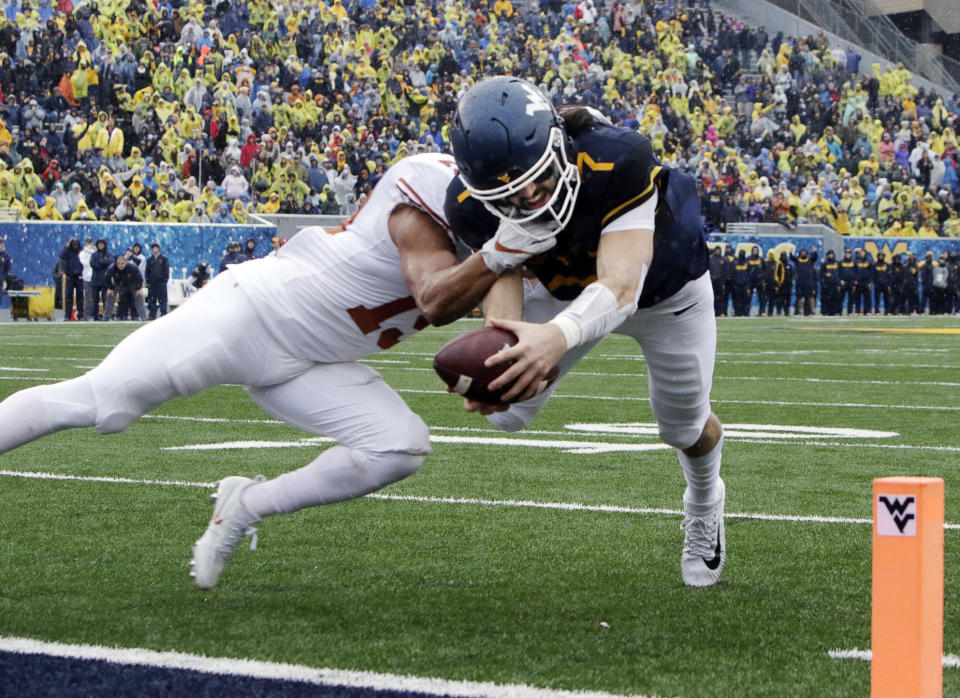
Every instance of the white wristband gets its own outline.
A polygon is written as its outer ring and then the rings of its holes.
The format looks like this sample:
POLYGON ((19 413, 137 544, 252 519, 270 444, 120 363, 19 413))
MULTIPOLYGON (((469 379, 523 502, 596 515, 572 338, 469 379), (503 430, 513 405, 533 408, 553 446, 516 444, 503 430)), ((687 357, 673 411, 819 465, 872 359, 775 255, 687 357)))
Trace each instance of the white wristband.
POLYGON ((549 321, 559 327, 566 341, 568 350, 574 346, 598 340, 614 330, 636 311, 636 300, 639 296, 646 270, 644 266, 641 274, 641 278, 634 301, 620 307, 614 293, 604 284, 598 281, 589 285, 562 311, 549 321))
POLYGON ((560 330, 564 337, 567 351, 579 344, 582 337, 582 331, 578 323, 571 318, 563 315, 557 315, 547 323, 557 326, 560 330))

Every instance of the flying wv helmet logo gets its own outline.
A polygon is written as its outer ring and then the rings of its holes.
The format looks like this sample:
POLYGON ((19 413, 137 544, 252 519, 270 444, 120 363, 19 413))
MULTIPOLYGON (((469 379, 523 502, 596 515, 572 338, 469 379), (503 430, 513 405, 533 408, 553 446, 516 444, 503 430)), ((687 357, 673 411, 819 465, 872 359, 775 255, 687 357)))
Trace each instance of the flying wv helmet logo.
POLYGON ((522 83, 522 88, 527 98, 528 102, 525 107, 525 112, 527 116, 531 116, 537 112, 542 111, 551 111, 551 106, 543 94, 538 90, 532 86, 526 83, 522 83))
POLYGON ((877 534, 881 536, 901 536, 906 537, 917 536, 917 501, 915 495, 885 495, 879 494, 877 498, 877 534))

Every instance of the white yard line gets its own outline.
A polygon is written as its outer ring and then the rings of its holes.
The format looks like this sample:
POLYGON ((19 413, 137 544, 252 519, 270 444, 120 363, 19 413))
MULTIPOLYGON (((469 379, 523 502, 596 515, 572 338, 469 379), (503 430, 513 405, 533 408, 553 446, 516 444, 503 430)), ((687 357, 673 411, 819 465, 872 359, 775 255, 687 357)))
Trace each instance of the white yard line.
MULTIPOLYGON (((614 452, 642 452, 664 450, 672 450, 670 446, 661 442, 653 443, 625 443, 597 442, 574 440, 558 440, 530 439, 510 437, 446 436, 433 434, 431 438, 431 443, 442 443, 557 449, 567 453, 580 454, 592 454, 614 452)), ((311 437, 292 441, 276 441, 242 440, 163 447, 164 451, 201 451, 244 450, 256 448, 311 448, 324 443, 332 443, 334 439, 323 437, 311 437)))
MULTIPOLYGON (((594 505, 572 502, 541 502, 525 500, 498 500, 479 498, 438 497, 434 496, 396 495, 373 493, 363 498, 385 501, 512 508, 636 515, 657 515, 675 517, 682 517, 684 511, 664 508, 632 507, 616 505, 594 505)), ((167 486, 212 489, 216 483, 204 482, 148 480, 106 476, 86 476, 58 473, 0 470, 0 477, 60 481, 93 482, 112 484, 130 484, 152 486, 167 486)), ((759 521, 776 522, 854 525, 871 525, 871 519, 814 515, 807 516, 797 515, 737 512, 725 512, 725 518, 759 521)), ((960 530, 960 524, 945 523, 944 530, 960 530)))
MULTIPOLYGON (((66 346, 73 348, 79 347, 86 348, 92 348, 113 349, 117 344, 88 344, 71 342, 67 345, 61 342, 34 342, 24 343, 4 341, 0 343, 0 347, 27 347, 31 348, 44 347, 64 348, 66 346)), ((51 357, 52 360, 60 360, 56 357, 51 357)))
MULTIPOLYGON (((917 368, 944 370, 960 370, 960 366, 954 365, 906 363, 882 363, 860 362, 817 361, 775 360, 739 360, 717 359, 717 364, 740 364, 752 366, 764 365, 802 366, 825 367, 876 368, 889 368, 907 371, 917 368)), ((844 353, 849 355, 849 351, 844 353)))
MULTIPOLYGON (((753 400, 736 400, 711 398, 711 403, 718 404, 734 404, 774 406, 829 407, 918 410, 931 411, 960 411, 960 406, 914 405, 881 404, 869 403, 794 401, 753 400)), ((648 402, 648 396, 607 396, 564 394, 555 393, 551 399, 567 399, 628 402, 648 402)), ((441 395, 450 395, 446 390, 397 389, 398 393, 441 395)))
MULTIPOLYGON (((922 381, 897 381, 817 378, 809 377, 789 377, 777 376, 773 377, 753 376, 731 376, 715 375, 714 383, 729 381, 743 381, 781 383, 785 381, 818 384, 892 385, 905 386, 960 387, 960 382, 922 381)), ((566 375, 573 376, 608 378, 647 378, 649 374, 642 372, 609 372, 571 371, 566 375)), ((428 367, 417 367, 407 366, 401 369, 405 372, 420 372, 433 373, 433 369, 428 367)), ((372 363, 364 359, 361 363, 372 363)))
MULTIPOLYGON (((937 452, 960 452, 960 446, 938 446, 899 444, 887 444, 859 441, 855 442, 821 441, 821 438, 854 435, 860 430, 841 430, 831 427, 818 436, 804 434, 802 439, 780 438, 775 439, 761 438, 744 438, 748 443, 807 446, 823 446, 861 449, 866 448, 913 451, 922 450, 937 452), (850 434, 840 433, 846 431, 850 434)), ((140 418, 147 420, 162 420, 222 424, 235 424, 288 426, 283 421, 267 419, 235 419, 151 414, 140 418)), ((631 433, 617 434, 610 431, 609 424, 604 428, 578 428, 582 425, 570 425, 568 430, 523 430, 524 436, 571 436, 571 429, 579 435, 613 438, 635 439, 636 435, 631 433)), ((466 427, 447 427, 434 425, 430 427, 431 432, 450 432, 476 434, 503 435, 501 431, 490 428, 466 427)), ((251 441, 243 442, 247 447, 255 443, 263 447, 294 447, 308 440, 301 439, 296 441, 251 441)), ((816 431, 818 427, 786 426, 773 426, 774 429, 807 432, 816 431)), ((726 437, 731 442, 739 441, 738 436, 727 433, 726 437)), ((216 444, 204 444, 203 450, 215 450, 216 444)), ((433 441, 451 443, 434 434, 433 441)), ((329 443, 329 439, 317 438, 314 443, 329 443)), ((603 443, 615 448, 619 443, 603 443)), ((655 429, 651 426, 650 435, 656 435, 655 429)), ((511 440, 509 445, 514 445, 517 441, 511 440)), ((459 441, 464 444, 472 441, 459 441)), ((302 445, 314 445, 309 442, 302 445)), ((588 443, 584 448, 591 448, 588 443)), ((754 428, 760 425, 749 425, 754 428)))
POLYGON ((63 658, 104 661, 115 664, 195 671, 210 674, 300 682, 321 686, 337 686, 422 693, 439 696, 501 698, 623 698, 616 694, 592 691, 574 691, 547 689, 521 684, 498 684, 487 682, 459 681, 438 678, 378 673, 374 672, 312 667, 301 665, 232 658, 218 658, 172 651, 159 651, 136 648, 118 648, 93 645, 46 642, 28 638, 0 636, 0 650, 20 654, 35 654, 63 658))
MULTIPOLYGON (((872 661, 872 650, 860 650, 855 648, 850 650, 843 650, 839 649, 831 650, 826 654, 832 659, 851 659, 867 661, 872 661)), ((943 667, 953 669, 960 668, 960 656, 953 654, 943 654, 942 659, 943 667)))
POLYGON ((83 476, 58 473, 0 470, 0 476, 30 479, 64 481, 93 482, 116 484, 133 484, 140 485, 203 488, 215 488, 216 482, 167 481, 161 480, 140 479, 106 476, 83 476))
MULTIPOLYGON (((933 381, 837 379, 809 377, 798 377, 728 376, 718 375, 713 378, 715 383, 738 381, 783 383, 788 382, 815 384, 840 384, 894 386, 960 387, 960 382, 933 381)), ((376 366, 382 366, 404 372, 426 373, 433 374, 432 367, 418 367, 409 365, 409 360, 363 359, 360 363, 376 366)), ((642 372, 625 372, 579 371, 569 371, 568 376, 607 378, 630 378, 647 379, 649 374, 642 372)), ((26 373, 49 372, 48 368, 37 368, 0 367, 0 372, 22 372, 26 373)), ((74 376, 65 376, 55 378, 30 376, 36 380, 45 381, 63 381, 74 376)), ((73 367, 80 370, 89 370, 96 367, 96 364, 74 364, 73 367)), ((9 380, 28 380, 28 377, 0 377, 9 380)), ((59 358, 58 361, 76 361, 85 359, 73 358, 59 358)), ((821 366, 832 366, 837 364, 829 363, 821 366)))

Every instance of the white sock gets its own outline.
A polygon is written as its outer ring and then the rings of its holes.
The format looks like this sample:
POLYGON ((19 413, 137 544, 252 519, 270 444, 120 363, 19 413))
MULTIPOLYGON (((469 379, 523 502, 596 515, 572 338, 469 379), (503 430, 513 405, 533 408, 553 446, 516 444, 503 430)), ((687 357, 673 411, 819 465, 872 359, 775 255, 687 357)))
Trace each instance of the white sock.
POLYGON ((242 501, 249 512, 260 518, 274 514, 289 513, 309 507, 353 499, 382 487, 384 483, 366 468, 356 463, 349 448, 338 445, 328 449, 307 466, 265 482, 249 485, 243 490, 242 501))
POLYGON ((20 391, 0 402, 0 453, 4 453, 39 438, 67 428, 94 426, 96 414, 93 395, 85 376, 55 384, 38 386, 20 391))
POLYGON ((683 496, 684 508, 686 512, 695 515, 701 515, 709 513, 715 504, 719 495, 717 488, 722 454, 723 434, 720 438, 714 448, 708 453, 702 456, 694 457, 688 456, 681 451, 677 451, 687 485, 683 496))

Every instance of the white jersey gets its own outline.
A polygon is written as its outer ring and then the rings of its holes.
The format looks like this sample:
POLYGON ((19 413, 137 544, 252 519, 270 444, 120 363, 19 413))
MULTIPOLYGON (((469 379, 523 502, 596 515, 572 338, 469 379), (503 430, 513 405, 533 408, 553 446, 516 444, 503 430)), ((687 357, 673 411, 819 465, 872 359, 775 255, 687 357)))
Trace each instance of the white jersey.
POLYGON ((405 204, 419 208, 444 227, 453 242, 455 238, 442 212, 447 186, 457 172, 452 155, 429 153, 407 157, 389 168, 358 212, 340 228, 327 230, 318 226, 303 229, 278 251, 277 256, 229 266, 240 287, 280 343, 297 356, 319 362, 351 361, 387 348, 426 326, 402 275, 400 257, 388 231, 388 219, 395 206, 405 204))

